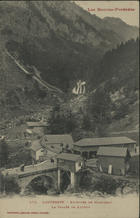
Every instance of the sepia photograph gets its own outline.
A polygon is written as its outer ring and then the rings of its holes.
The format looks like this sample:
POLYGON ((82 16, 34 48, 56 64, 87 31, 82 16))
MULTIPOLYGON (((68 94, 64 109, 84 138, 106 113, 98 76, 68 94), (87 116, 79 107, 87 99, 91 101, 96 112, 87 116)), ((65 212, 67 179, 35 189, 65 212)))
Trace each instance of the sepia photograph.
POLYGON ((22 1, 0 1, 0 218, 29 218, 35 217, 40 218, 48 216, 50 218, 139 218, 139 1, 22 1))

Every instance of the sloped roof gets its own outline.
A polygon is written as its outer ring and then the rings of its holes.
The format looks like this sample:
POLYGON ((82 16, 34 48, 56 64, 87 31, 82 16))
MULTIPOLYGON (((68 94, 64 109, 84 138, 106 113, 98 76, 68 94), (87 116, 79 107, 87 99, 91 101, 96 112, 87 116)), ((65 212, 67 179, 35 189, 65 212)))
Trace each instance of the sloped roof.
POLYGON ((32 144, 31 149, 35 151, 37 151, 41 149, 42 147, 40 141, 41 140, 36 140, 32 142, 32 144))
POLYGON ((43 122, 27 122, 27 126, 30 127, 46 127, 47 125, 47 123, 43 122))
POLYGON ((121 157, 125 157, 127 155, 128 149, 123 147, 99 147, 98 152, 97 150, 97 155, 100 156, 108 156, 121 157))
POLYGON ((81 156, 79 155, 68 153, 62 153, 56 156, 57 159, 62 159, 66 160, 75 161, 82 160, 81 156))
POLYGON ((62 147, 56 146, 54 144, 53 148, 52 145, 48 145, 46 146, 47 150, 51 151, 57 154, 60 154, 58 153, 62 152, 62 147))
POLYGON ((59 135, 50 134, 52 135, 45 135, 44 138, 45 142, 51 144, 51 143, 58 144, 62 143, 67 144, 73 144, 73 140, 71 135, 67 134, 59 135))
POLYGON ((135 143, 137 142, 133 140, 128 138, 129 137, 106 137, 102 138, 85 138, 80 140, 75 143, 74 144, 74 145, 79 146, 94 146, 109 145, 125 144, 134 143, 135 143))

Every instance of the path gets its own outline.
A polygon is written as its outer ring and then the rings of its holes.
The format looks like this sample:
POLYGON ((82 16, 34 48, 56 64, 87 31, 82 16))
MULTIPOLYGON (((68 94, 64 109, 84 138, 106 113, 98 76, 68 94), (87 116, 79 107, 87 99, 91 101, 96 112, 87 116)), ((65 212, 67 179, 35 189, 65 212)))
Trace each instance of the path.
POLYGON ((56 87, 52 85, 51 85, 45 81, 41 79, 41 78, 36 75, 34 75, 26 70, 12 55, 6 50, 5 53, 6 51, 6 53, 15 63, 26 75, 32 75, 32 78, 37 81, 37 82, 48 90, 50 90, 50 91, 59 93, 64 94, 63 91, 56 87))

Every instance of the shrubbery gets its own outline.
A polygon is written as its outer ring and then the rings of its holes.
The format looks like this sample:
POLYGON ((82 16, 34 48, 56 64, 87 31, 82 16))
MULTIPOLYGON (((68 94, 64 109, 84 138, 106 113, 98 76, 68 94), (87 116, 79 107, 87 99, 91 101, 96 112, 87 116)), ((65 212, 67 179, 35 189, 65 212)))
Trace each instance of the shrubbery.
POLYGON ((101 191, 99 192, 110 194, 115 194, 117 187, 118 189, 118 185, 117 183, 113 178, 109 177, 102 176, 97 182, 95 182, 94 186, 94 190, 101 191))
POLYGON ((102 176, 99 178, 98 178, 91 173, 88 170, 84 172, 80 172, 78 176, 79 178, 79 187, 80 189, 84 189, 86 191, 95 192, 93 191, 98 191, 102 193, 113 194, 117 193, 116 192, 116 190, 120 185, 117 181, 110 177, 106 176, 102 176))
POLYGON ((1 192, 5 192, 7 194, 17 193, 16 194, 20 193, 20 188, 17 183, 16 178, 16 177, 9 175, 4 176, 6 177, 1 176, 0 178, 1 182, 0 180, 1 186, 1 192))

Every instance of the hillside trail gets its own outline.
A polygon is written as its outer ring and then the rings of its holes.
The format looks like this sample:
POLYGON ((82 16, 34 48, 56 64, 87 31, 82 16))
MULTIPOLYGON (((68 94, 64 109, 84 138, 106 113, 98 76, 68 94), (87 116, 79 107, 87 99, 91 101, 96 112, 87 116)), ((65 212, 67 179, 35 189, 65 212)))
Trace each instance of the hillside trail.
POLYGON ((30 73, 29 71, 25 69, 26 68, 22 66, 7 50, 5 50, 6 53, 14 62, 22 71, 23 72, 27 75, 32 76, 33 79, 39 84, 46 89, 52 92, 54 92, 58 94, 58 93, 60 94, 64 94, 64 92, 58 88, 50 84, 45 81, 39 76, 34 73, 30 73))

